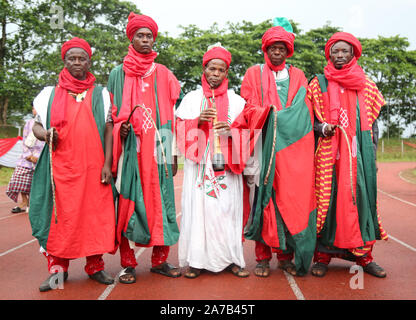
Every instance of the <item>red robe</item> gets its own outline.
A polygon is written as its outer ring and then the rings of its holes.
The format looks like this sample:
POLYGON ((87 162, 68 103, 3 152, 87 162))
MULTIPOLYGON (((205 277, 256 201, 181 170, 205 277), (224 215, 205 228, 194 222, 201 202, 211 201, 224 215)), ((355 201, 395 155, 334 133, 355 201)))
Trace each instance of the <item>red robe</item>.
POLYGON ((101 184, 101 172, 104 162, 104 154, 101 141, 92 111, 92 96, 93 88, 91 88, 82 102, 78 102, 71 96, 67 94, 67 112, 66 117, 67 123, 59 132, 59 143, 57 149, 52 154, 53 172, 56 188, 57 224, 53 213, 50 223, 50 229, 46 249, 48 253, 54 256, 71 259, 110 252, 114 250, 115 228, 115 217, 113 195, 111 185, 101 184))

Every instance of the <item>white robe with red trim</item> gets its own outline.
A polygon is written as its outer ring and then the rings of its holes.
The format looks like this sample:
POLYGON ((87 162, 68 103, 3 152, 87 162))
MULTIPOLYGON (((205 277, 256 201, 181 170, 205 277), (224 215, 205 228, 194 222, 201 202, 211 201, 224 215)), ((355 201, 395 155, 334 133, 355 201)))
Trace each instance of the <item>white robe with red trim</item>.
MULTIPOLYGON (((233 263, 241 267, 245 267, 242 239, 243 221, 243 184, 241 175, 236 175, 229 170, 225 171, 225 175, 215 176, 212 167, 209 146, 204 151, 205 165, 203 159, 199 164, 185 157, 184 168, 184 176, 182 194, 182 214, 180 228, 179 247, 178 251, 180 267, 189 266, 214 272, 220 272, 233 263)), ((199 89, 188 93, 183 99, 176 112, 177 121, 190 121, 198 118, 202 110, 207 107, 206 101, 203 96, 203 90, 199 89)), ((228 114, 228 121, 230 125, 244 108, 245 100, 231 90, 228 90, 229 107, 228 114)), ((184 137, 177 137, 178 141, 184 137)))

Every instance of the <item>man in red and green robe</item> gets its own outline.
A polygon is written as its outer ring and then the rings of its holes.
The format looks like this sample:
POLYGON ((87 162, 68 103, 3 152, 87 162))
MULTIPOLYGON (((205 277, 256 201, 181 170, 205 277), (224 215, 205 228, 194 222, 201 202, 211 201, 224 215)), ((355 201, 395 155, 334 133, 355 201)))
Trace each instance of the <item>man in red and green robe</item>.
POLYGON ((312 274, 321 277, 325 275, 332 256, 354 261, 370 274, 379 277, 386 277, 385 271, 373 261, 372 249, 376 239, 387 239, 387 235, 381 226, 377 208, 377 190, 375 152, 373 142, 378 138, 372 134, 381 108, 385 102, 375 83, 368 78, 357 62, 362 52, 361 44, 352 34, 340 32, 334 34, 328 41, 325 48, 325 53, 328 63, 324 70, 324 75, 318 75, 309 83, 308 96, 312 102, 316 118, 315 131, 318 138, 315 162, 316 168, 316 190, 318 211, 317 218, 317 228, 318 238, 312 274))
POLYGON ((67 279, 69 260, 86 256, 85 272, 93 279, 104 284, 110 284, 114 281, 104 270, 103 254, 115 250, 115 216, 114 201, 111 182, 112 124, 106 122, 106 114, 111 106, 108 91, 94 84, 96 78, 88 71, 91 64, 91 48, 84 39, 74 38, 62 46, 61 53, 65 68, 60 72, 58 86, 44 88, 34 100, 34 107, 37 113, 33 131, 38 140, 47 141, 37 164, 33 179, 30 198, 31 202, 29 216, 32 228, 33 236, 37 238, 41 246, 41 250, 47 258, 50 275, 40 286, 40 291, 46 291, 54 288, 59 277, 54 273, 59 273, 62 281, 67 279), (48 150, 51 143, 52 153, 48 150))
POLYGON ((313 161, 314 153, 313 112, 306 96, 307 80, 301 70, 286 63, 286 58, 292 56, 294 51, 294 36, 289 22, 284 18, 279 18, 281 25, 270 28, 262 37, 262 47, 266 63, 249 68, 244 77, 241 88, 241 95, 247 102, 246 107, 233 124, 234 132, 233 139, 234 149, 238 148, 235 130, 238 129, 242 141, 240 151, 239 163, 230 164, 230 168, 237 173, 243 173, 247 163, 258 163, 260 176, 254 177, 255 185, 255 197, 251 204, 251 213, 245 233, 246 238, 256 241, 255 253, 258 264, 255 270, 255 275, 264 277, 269 275, 272 252, 276 252, 280 268, 294 275, 304 275, 308 271, 314 252, 316 236, 316 209, 314 193, 314 168, 313 161), (253 152, 255 144, 261 145, 254 154, 255 162, 250 161, 249 157, 253 152), (250 148, 244 138, 249 138, 250 148), (290 261, 295 257, 294 264, 290 261))
POLYGON ((108 83, 112 104, 114 146, 112 171, 117 177, 116 186, 119 192, 119 199, 117 229, 117 241, 120 249, 121 263, 123 270, 119 279, 122 283, 135 283, 135 269, 137 262, 133 249, 135 245, 153 248, 151 271, 172 277, 180 276, 179 270, 167 262, 169 247, 177 242, 179 234, 176 218, 172 164, 172 141, 174 125, 174 106, 180 94, 180 85, 173 73, 163 65, 153 62, 158 55, 152 48, 158 29, 156 22, 148 16, 130 13, 126 33, 131 43, 122 64, 112 70, 108 83))

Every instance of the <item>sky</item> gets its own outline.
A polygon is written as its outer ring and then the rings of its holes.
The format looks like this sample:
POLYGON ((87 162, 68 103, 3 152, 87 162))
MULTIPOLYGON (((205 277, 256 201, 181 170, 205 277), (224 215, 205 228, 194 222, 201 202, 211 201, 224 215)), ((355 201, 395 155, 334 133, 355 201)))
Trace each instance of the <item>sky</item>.
MULTIPOLYGON (((409 49, 416 50, 416 0, 347 0, 341 1, 329 0, 225 0, 128 0, 136 4, 143 14, 151 16, 158 24, 159 32, 167 32, 171 36, 178 36, 181 31, 180 25, 186 26, 193 24, 202 29, 208 29, 215 21, 220 27, 225 27, 226 22, 242 22, 243 20, 258 23, 277 17, 285 17, 299 24, 299 27, 303 33, 315 28, 320 28, 328 22, 333 26, 340 27, 343 31, 351 33, 357 37, 366 38, 389 37, 398 35, 407 38, 410 44, 409 49)), ((416 126, 412 125, 406 128, 404 136, 410 135, 410 131, 416 132, 416 126)), ((384 126, 380 123, 380 128, 382 131, 384 126)))
POLYGON ((171 36, 178 36, 181 30, 178 25, 186 26, 193 24, 202 29, 207 29, 216 21, 221 28, 228 22, 240 22, 244 20, 257 23, 276 17, 285 17, 298 23, 302 32, 321 27, 328 22, 333 26, 340 27, 342 31, 349 32, 358 37, 373 38, 380 36, 388 37, 398 35, 408 38, 412 50, 416 50, 416 0, 349 0, 345 1, 327 0, 250 0, 209 0, 205 1, 195 0, 130 0, 140 9, 142 14, 150 15, 157 23, 161 32, 167 32, 171 36))

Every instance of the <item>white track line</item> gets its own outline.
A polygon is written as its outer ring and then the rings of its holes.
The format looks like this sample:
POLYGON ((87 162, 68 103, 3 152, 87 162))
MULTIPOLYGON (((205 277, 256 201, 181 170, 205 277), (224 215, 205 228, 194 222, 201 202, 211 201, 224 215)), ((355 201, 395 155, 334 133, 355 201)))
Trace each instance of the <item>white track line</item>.
POLYGON ((392 195, 380 189, 376 189, 381 193, 384 194, 394 199, 402 202, 412 206, 416 207, 416 204, 399 198, 392 195))
POLYGON ((403 177, 402 173, 403 175, 403 171, 400 171, 399 173, 399 177, 403 180, 408 183, 415 184, 415 183, 409 180, 404 177, 403 177))
POLYGON ((416 252, 416 248, 413 247, 398 239, 389 234, 388 233, 388 237, 402 245, 411 250, 415 252, 416 252))
POLYGON ((293 276, 287 272, 285 271, 283 271, 284 274, 291 288, 297 299, 298 300, 306 300, 299 287, 298 287, 296 282, 293 276))
MULTIPOLYGON (((399 198, 392 195, 380 189, 378 189, 378 191, 394 199, 402 202, 411 206, 412 206, 416 207, 416 204, 413 203, 399 198)), ((415 252, 416 252, 416 249, 413 247, 400 240, 389 234, 388 237, 402 245, 407 248, 415 252)))
MULTIPOLYGON (((118 278, 121 273, 123 269, 122 269, 116 276, 113 284, 107 286, 107 287, 104 291, 98 298, 97 300, 106 300, 107 298, 118 283, 119 283, 118 278)), ((136 260, 147 248, 141 248, 136 254, 135 256, 136 260)), ((177 218, 182 214, 180 213, 178 213, 176 217, 177 218)))
POLYGON ((11 218, 25 214, 28 214, 25 212, 20 212, 22 213, 17 213, 9 215, 9 216, 2 217, 1 216, 0 221, 3 220, 10 218, 11 218))
POLYGON ((31 240, 16 247, 8 250, 2 253, 0 253, 0 257, 1 257, 16 250, 25 246, 37 240, 38 239, 35 239, 31 240))

